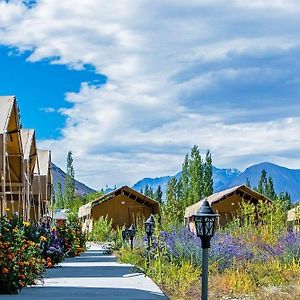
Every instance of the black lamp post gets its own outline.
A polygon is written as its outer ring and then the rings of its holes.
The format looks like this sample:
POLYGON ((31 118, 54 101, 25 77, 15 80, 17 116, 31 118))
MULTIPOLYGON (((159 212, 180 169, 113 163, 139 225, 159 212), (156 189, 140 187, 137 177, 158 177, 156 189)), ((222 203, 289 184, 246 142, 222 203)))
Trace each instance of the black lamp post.
POLYGON ((126 227, 123 231, 122 229, 122 235, 123 245, 125 245, 125 243, 127 236, 127 230, 126 227))
POLYGON ((145 226, 145 231, 147 235, 148 241, 148 252, 150 249, 150 241, 152 238, 152 236, 154 232, 155 227, 155 223, 154 219, 152 215, 150 215, 150 216, 146 221, 144 224, 145 226))
POLYGON ((205 198, 202 205, 198 211, 196 215, 192 215, 194 219, 196 228, 197 236, 201 238, 202 256, 202 300, 208 300, 208 250, 210 247, 210 241, 214 234, 215 230, 216 220, 218 216, 205 198))
POLYGON ((127 233, 130 239, 131 243, 131 250, 133 250, 133 240, 135 236, 136 230, 133 224, 127 229, 127 233))

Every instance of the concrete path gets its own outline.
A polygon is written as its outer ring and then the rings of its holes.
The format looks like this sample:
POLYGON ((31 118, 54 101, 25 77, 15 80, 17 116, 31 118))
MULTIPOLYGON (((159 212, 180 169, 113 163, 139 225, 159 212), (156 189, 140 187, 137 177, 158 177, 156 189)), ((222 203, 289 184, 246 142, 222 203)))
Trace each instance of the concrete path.
POLYGON ((133 273, 131 265, 118 263, 114 256, 104 254, 100 247, 93 245, 89 250, 78 257, 66 259, 61 265, 63 267, 59 267, 52 269, 48 269, 45 275, 44 285, 38 285, 34 287, 24 288, 19 295, 0 295, 0 300, 13 300, 48 300, 52 299, 61 300, 85 300, 90 299, 94 300, 101 299, 107 299, 130 300, 137 299, 142 300, 163 299, 167 299, 151 279, 140 273, 133 273))

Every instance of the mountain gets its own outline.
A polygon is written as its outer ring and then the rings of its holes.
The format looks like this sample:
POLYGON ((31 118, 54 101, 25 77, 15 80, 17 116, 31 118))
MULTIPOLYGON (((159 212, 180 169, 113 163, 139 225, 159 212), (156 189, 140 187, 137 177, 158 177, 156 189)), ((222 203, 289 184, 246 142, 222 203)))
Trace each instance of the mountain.
POLYGON ((217 192, 218 192, 228 188, 228 187, 232 181, 239 177, 241 173, 242 172, 237 169, 233 168, 225 169, 220 169, 213 166, 213 171, 214 191, 217 192))
MULTIPOLYGON (((66 173, 53 163, 52 164, 51 169, 52 167, 52 173, 54 190, 55 190, 58 182, 60 182, 62 186, 62 191, 64 194, 65 187, 65 183, 66 173)), ((94 192, 96 191, 83 184, 82 182, 75 180, 75 188, 76 194, 80 195, 89 194, 94 192)))
MULTIPOLYGON (((144 192, 147 183, 149 187, 151 187, 155 192, 159 185, 160 185, 162 189, 164 198, 165 192, 167 189, 167 185, 168 181, 174 176, 163 176, 164 177, 150 178, 145 178, 139 181, 132 186, 132 188, 139 192, 140 192, 142 188, 144 192)), ((178 180, 180 178, 181 174, 181 172, 180 172, 175 175, 175 176, 178 180)))
MULTIPOLYGON (((213 166, 214 193, 235 186, 245 184, 248 178, 252 187, 257 185, 263 169, 267 170, 267 175, 272 177, 274 184, 276 193, 278 194, 283 191, 287 191, 291 196, 293 202, 300 200, 300 170, 295 169, 291 169, 267 162, 256 164, 249 167, 242 172, 236 169, 220 169, 213 166)), ((145 178, 139 181, 132 187, 138 191, 144 190, 147 183, 155 191, 160 184, 163 192, 163 198, 165 199, 167 183, 172 176, 164 176, 157 178, 145 178)), ((180 171, 176 176, 177 180, 181 175, 180 171)))
POLYGON ((267 176, 271 176, 273 180, 276 193, 279 193, 283 191, 287 191, 291 196, 292 202, 300 200, 300 170, 295 169, 291 169, 267 162, 262 163, 256 164, 249 167, 242 173, 232 181, 228 187, 232 187, 237 185, 244 184, 248 178, 250 182, 251 186, 257 186, 262 170, 267 170, 267 176))
MULTIPOLYGON (((221 169, 214 167, 213 168, 214 190, 215 192, 220 191, 227 188, 232 181, 242 173, 239 170, 235 169, 221 169)), ((165 198, 167 188, 167 184, 168 182, 173 176, 162 176, 164 177, 150 178, 145 178, 139 181, 133 185, 133 189, 140 191, 141 189, 145 190, 145 187, 147 184, 155 191, 158 187, 160 184, 163 192, 163 198, 165 198)), ((181 176, 181 172, 180 172, 175 175, 175 176, 178 180, 181 176)))

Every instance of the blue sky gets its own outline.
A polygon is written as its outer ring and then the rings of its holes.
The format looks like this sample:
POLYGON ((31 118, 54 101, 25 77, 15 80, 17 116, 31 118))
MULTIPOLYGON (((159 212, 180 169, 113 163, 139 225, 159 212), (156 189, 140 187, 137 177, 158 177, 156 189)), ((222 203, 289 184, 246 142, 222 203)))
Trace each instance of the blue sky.
POLYGON ((15 94, 19 100, 24 127, 36 127, 39 147, 52 149, 53 161, 64 169, 66 153, 71 149, 74 153, 76 177, 94 188, 100 188, 106 185, 132 184, 141 178, 174 174, 180 169, 184 155, 196 143, 204 154, 207 148, 212 151, 215 165, 243 169, 254 163, 270 161, 292 168, 300 168, 300 88, 300 43, 299 24, 300 4, 295 0, 254 0, 250 1, 234 0, 193 0, 165 2, 160 1, 116 0, 109 1, 87 0, 75 4, 70 0, 46 0, 34 1, 34 5, 25 5, 22 0, 0 1, 0 94, 15 94))
POLYGON ((51 65, 48 60, 31 63, 26 60, 29 55, 27 52, 21 54, 15 49, 3 46, 0 49, 0 95, 16 95, 21 113, 21 119, 22 123, 25 128, 35 128, 37 139, 59 138, 61 134, 60 130, 65 126, 65 117, 57 111, 62 108, 70 108, 72 104, 65 101, 65 94, 69 91, 78 92, 82 82, 88 82, 91 84, 99 84, 105 82, 105 77, 94 73, 93 67, 87 66, 82 70, 70 70, 66 65, 51 65))

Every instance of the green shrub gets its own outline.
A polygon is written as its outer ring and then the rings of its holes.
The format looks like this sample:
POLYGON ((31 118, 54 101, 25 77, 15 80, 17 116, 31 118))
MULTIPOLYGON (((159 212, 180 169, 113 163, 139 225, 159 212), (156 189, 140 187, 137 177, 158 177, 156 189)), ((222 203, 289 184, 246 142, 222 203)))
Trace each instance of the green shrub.
POLYGON ((100 242, 111 241, 112 241, 113 236, 112 235, 113 230, 112 225, 112 221, 111 218, 109 221, 107 216, 103 217, 102 215, 99 219, 94 222, 93 227, 92 234, 91 232, 90 238, 91 240, 100 242))

